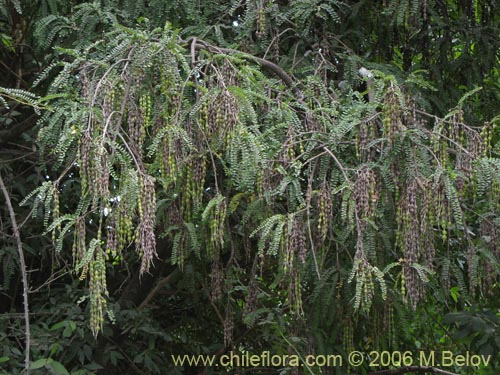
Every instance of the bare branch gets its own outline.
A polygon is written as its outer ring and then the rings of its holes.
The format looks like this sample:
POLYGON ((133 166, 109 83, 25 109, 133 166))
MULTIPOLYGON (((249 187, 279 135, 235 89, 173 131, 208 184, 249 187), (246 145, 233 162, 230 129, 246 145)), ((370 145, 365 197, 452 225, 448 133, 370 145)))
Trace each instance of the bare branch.
POLYGON ((14 236, 16 240, 18 250, 23 286, 24 313, 25 325, 25 336, 26 340, 25 345, 25 374, 29 375, 30 371, 30 327, 29 316, 28 293, 28 288, 27 275, 22 243, 19 230, 10 198, 0 172, 0 188, 3 193, 9 213, 11 219, 14 236))
POLYGON ((150 302, 158 293, 162 288, 164 286, 169 283, 174 276, 178 274, 179 270, 175 268, 175 270, 165 277, 159 280, 156 285, 149 293, 139 306, 138 309, 142 309, 147 306, 150 302))

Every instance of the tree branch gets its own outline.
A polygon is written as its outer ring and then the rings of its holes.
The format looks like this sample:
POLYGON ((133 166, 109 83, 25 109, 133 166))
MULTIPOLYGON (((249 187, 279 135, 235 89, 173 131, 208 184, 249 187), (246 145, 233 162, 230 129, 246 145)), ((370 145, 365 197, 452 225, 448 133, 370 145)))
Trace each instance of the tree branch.
MULTIPOLYGON (((192 42, 190 46, 196 50, 206 50, 213 53, 239 54, 250 60, 252 60, 256 62, 263 67, 270 71, 281 79, 293 92, 297 98, 298 102, 302 104, 303 96, 302 92, 296 87, 292 78, 280 67, 274 63, 270 61, 244 52, 233 49, 214 46, 207 43, 201 40, 197 39, 192 39, 192 42)), ((190 40, 186 40, 188 41, 180 40, 180 44, 189 44, 190 40)))
POLYGON ((28 293, 28 288, 27 275, 22 243, 19 230, 10 198, 0 172, 0 189, 2 190, 10 216, 14 235, 17 245, 20 265, 23 285, 24 314, 25 324, 25 335, 26 339, 25 346, 25 374, 29 375, 30 371, 29 369, 30 365, 30 329, 29 316, 28 293))
POLYGON ((9 142, 15 139, 21 135, 21 134, 35 126, 37 122, 36 120, 37 114, 33 114, 27 118, 23 121, 5 130, 0 130, 0 144, 4 144, 9 142))
POLYGON ((148 305, 152 299, 156 296, 163 286, 170 282, 173 277, 179 272, 179 269, 176 269, 173 271, 167 276, 159 280, 156 285, 149 293, 146 297, 140 304, 138 308, 138 309, 142 309, 148 305))

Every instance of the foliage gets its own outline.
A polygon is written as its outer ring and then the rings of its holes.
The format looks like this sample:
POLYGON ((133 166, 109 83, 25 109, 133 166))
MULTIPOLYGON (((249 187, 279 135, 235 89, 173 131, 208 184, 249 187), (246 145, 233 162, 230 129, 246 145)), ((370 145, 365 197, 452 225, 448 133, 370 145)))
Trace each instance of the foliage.
MULTIPOLYGON (((10 177, 12 198, 16 202, 31 270, 32 285, 38 285, 30 304, 34 312, 32 373, 87 374, 99 372, 192 373, 196 369, 172 367, 169 354, 221 354, 238 348, 251 352, 345 354, 353 350, 470 350, 494 354, 499 352, 498 308, 500 263, 498 244, 500 173, 498 118, 498 16, 487 2, 389 1, 368 6, 366 2, 245 0, 240 2, 132 1, 69 2, 42 0, 35 2, 7 2, 2 16, 15 32, 8 38, 9 27, 1 26, 5 74, 1 82, 0 144, 4 145, 0 171, 10 177), (43 111, 35 122, 28 106, 43 111), (443 326, 455 327, 455 335, 443 326)), ((14 375, 22 368, 21 321, 17 320, 16 259, 9 224, 3 224, 0 254, 2 266, 2 328, 3 366, 14 375)), ((332 373, 330 368, 307 368, 313 373, 332 373)))

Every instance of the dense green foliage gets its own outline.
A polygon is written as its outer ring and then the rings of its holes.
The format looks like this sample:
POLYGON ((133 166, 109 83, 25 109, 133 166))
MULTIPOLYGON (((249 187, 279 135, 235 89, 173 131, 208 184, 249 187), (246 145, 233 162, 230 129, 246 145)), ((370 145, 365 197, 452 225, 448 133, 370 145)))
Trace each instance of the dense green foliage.
POLYGON ((500 358, 500 250, 498 240, 500 209, 499 89, 500 17, 492 1, 393 1, 378 2, 325 0, 165 1, 119 1, 0 0, 1 71, 0 84, 0 172, 9 194, 2 195, 0 257, 2 273, 0 303, 0 373, 22 374, 25 346, 22 282, 13 224, 3 200, 12 199, 28 269, 31 334, 31 373, 80 374, 108 373, 145 374, 292 373, 327 374, 366 373, 381 368, 309 367, 242 369, 174 367, 170 354, 224 354, 230 350, 298 354, 346 354, 352 351, 464 351, 493 356, 487 368, 455 367, 445 369, 460 374, 495 374, 500 358))

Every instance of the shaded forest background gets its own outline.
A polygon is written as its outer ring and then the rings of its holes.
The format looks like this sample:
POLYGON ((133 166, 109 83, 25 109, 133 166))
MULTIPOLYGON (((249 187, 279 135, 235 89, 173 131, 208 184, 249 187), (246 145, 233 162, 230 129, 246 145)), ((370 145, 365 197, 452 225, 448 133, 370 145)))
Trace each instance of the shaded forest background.
POLYGON ((500 158, 499 127, 500 89, 500 11, 495 0, 392 0, 382 1, 292 0, 186 1, 134 0, 69 1, 53 0, 0 0, 0 374, 67 374, 367 374, 383 368, 235 368, 173 367, 170 354, 226 354, 229 350, 300 355, 379 351, 444 351, 492 355, 490 364, 485 368, 455 367, 443 369, 455 374, 497 374, 500 361, 500 158))

